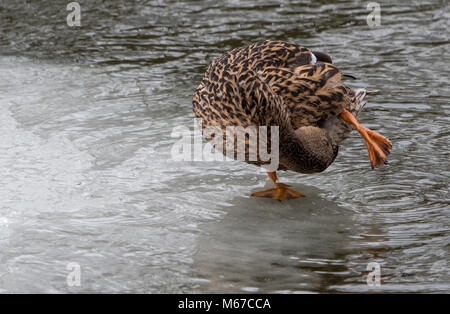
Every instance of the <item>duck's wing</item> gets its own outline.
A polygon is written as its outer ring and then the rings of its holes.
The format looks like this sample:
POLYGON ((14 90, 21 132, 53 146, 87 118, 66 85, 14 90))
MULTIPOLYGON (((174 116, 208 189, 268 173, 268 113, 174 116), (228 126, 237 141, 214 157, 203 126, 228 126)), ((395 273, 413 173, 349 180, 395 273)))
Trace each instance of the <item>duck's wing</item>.
POLYGON ((204 119, 203 127, 210 125, 216 125, 223 128, 227 125, 241 126, 246 127, 250 125, 261 125, 266 117, 261 116, 261 108, 265 108, 265 103, 281 102, 272 98, 279 98, 279 95, 273 92, 261 76, 268 68, 289 68, 293 70, 300 66, 309 64, 316 59, 309 50, 297 44, 278 41, 267 41, 258 42, 245 47, 240 47, 225 53, 214 60, 209 66, 200 85, 196 89, 193 100, 195 115, 204 119))
POLYGON ((335 81, 340 82, 341 75, 338 69, 331 64, 332 60, 327 54, 320 52, 313 53, 306 48, 295 43, 268 40, 252 44, 246 47, 237 48, 226 53, 214 60, 207 69, 202 82, 197 89, 194 98, 194 110, 198 117, 202 117, 206 124, 211 124, 224 126, 228 124, 245 126, 262 123, 254 120, 256 108, 265 107, 258 103, 262 98, 255 99, 253 94, 243 97, 245 93, 255 91, 254 87, 248 89, 242 88, 243 84, 250 87, 254 82, 262 93, 268 94, 272 92, 282 98, 283 107, 288 107, 292 122, 296 128, 301 125, 309 125, 338 114, 341 108, 338 103, 334 102, 334 106, 327 106, 327 97, 338 98, 345 94, 347 90, 331 92, 327 89, 335 81), (267 91, 268 86, 271 91, 267 91))
MULTIPOLYGON (((268 84, 257 74, 250 70, 246 70, 228 78, 227 84, 217 85, 210 90, 201 83, 194 94, 193 107, 196 117, 200 119, 203 135, 213 146, 215 150, 221 152, 228 157, 236 159, 259 166, 272 164, 272 159, 261 158, 261 145, 265 146, 265 152, 272 152, 272 131, 271 126, 280 127, 280 131, 293 132, 289 117, 289 111, 278 94, 274 93, 268 84), (265 129, 260 133, 261 127, 265 129), (243 146, 240 144, 243 138, 243 146)), ((283 165, 277 165, 279 170, 287 170, 283 165)))
POLYGON ((342 75, 338 68, 332 64, 319 62, 313 65, 307 65, 296 67, 295 69, 268 67, 263 74, 267 82, 271 87, 274 92, 281 96, 283 102, 288 108, 290 112, 290 117, 292 125, 296 129, 302 126, 313 125, 319 125, 332 118, 337 116, 344 109, 351 109, 353 103, 354 93, 350 88, 346 87, 342 81, 342 75))

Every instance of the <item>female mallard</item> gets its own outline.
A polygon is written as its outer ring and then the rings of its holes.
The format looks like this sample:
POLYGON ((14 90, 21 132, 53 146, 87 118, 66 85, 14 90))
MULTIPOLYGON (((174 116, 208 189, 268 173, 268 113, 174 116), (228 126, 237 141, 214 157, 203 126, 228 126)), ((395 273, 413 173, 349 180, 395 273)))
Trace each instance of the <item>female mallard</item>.
MULTIPOLYGON (((274 184, 275 188, 251 194, 257 197, 270 197, 279 201, 305 196, 300 193, 277 181, 276 170, 290 170, 301 173, 323 172, 336 158, 339 146, 352 130, 352 124, 364 138, 372 168, 387 163, 386 158, 392 148, 388 139, 378 133, 359 124, 357 119, 365 104, 364 100, 368 92, 364 89, 351 90, 342 81, 343 75, 337 67, 333 65, 330 57, 324 53, 314 52, 294 43, 267 40, 228 52, 213 61, 208 68, 200 85, 196 88, 193 99, 193 109, 196 117, 201 119, 203 134, 210 141, 219 138, 204 131, 209 127, 216 127, 224 131, 229 126, 246 128, 250 126, 260 129, 264 126, 278 126, 279 138, 278 144, 279 160, 278 167, 267 172, 274 184)), ((263 143, 246 134, 245 139, 245 162, 264 166, 265 162, 259 156, 263 143), (249 159, 252 150, 256 150, 258 155, 257 160, 249 159)), ((236 145, 234 143, 234 159, 238 156, 236 145)), ((219 146, 224 154, 229 146, 219 146)), ((269 150, 273 150, 275 144, 267 143, 269 150)))

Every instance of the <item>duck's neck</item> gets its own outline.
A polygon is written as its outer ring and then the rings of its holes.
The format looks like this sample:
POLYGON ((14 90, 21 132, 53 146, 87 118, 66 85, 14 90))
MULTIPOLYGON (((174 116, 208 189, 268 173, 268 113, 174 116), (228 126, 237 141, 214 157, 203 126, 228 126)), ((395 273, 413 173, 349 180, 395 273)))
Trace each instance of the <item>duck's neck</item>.
POLYGON ((301 128, 294 130, 290 121, 289 114, 289 109, 283 105, 281 99, 273 92, 258 96, 264 96, 265 100, 264 106, 259 107, 259 119, 258 124, 268 126, 279 126, 278 146, 279 162, 282 167, 293 171, 306 173, 309 172, 319 172, 325 170, 334 160, 337 154, 338 147, 332 141, 326 130, 322 128, 310 126, 301 128))
POLYGON ((301 127, 294 131, 291 125, 283 124, 280 128, 280 144, 279 146, 280 164, 289 169, 298 172, 305 173, 320 172, 326 169, 334 160, 337 155, 338 150, 338 146, 333 143, 332 140, 325 129, 313 126, 301 127))

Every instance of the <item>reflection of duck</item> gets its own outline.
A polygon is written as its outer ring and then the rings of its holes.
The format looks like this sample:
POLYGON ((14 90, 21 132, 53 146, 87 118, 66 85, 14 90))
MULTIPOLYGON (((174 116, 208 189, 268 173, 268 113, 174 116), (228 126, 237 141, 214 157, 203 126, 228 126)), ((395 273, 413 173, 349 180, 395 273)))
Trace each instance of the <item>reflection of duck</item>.
MULTIPOLYGON (((342 81, 342 74, 336 66, 332 65, 330 57, 324 53, 312 52, 297 44, 274 41, 264 41, 230 51, 213 61, 207 70, 193 97, 193 107, 195 115, 202 120, 202 128, 218 127, 223 130, 228 126, 256 127, 267 126, 279 126, 279 167, 271 170, 290 170, 303 173, 323 172, 336 158, 339 145, 350 134, 352 124, 364 138, 372 167, 384 164, 392 146, 386 137, 359 124, 357 120, 368 92, 363 89, 351 90, 342 81)), ((278 200, 284 200, 304 196, 302 194, 277 181, 276 171, 269 171, 269 176, 275 184, 275 188, 251 194, 260 197, 271 197, 278 200)), ((245 161, 254 164, 263 165, 262 160, 253 161, 249 160, 251 144, 248 136, 245 161)))
POLYGON ((357 271, 366 268, 366 260, 359 261, 360 245, 351 246, 349 242, 358 243, 359 238, 354 239, 351 235, 358 235, 361 230, 359 226, 352 229, 347 228, 354 219, 354 212, 347 210, 336 203, 318 196, 324 191, 311 186, 296 184, 296 187, 307 193, 309 197, 302 200, 302 210, 298 211, 298 204, 289 202, 270 204, 261 199, 251 199, 247 197, 237 196, 229 200, 223 205, 214 205, 212 209, 226 213, 221 218, 202 223, 199 227, 201 231, 196 239, 196 249, 192 259, 191 276, 197 279, 197 293, 231 293, 235 292, 280 293, 310 292, 329 293, 335 291, 333 286, 358 284, 362 278, 357 271))

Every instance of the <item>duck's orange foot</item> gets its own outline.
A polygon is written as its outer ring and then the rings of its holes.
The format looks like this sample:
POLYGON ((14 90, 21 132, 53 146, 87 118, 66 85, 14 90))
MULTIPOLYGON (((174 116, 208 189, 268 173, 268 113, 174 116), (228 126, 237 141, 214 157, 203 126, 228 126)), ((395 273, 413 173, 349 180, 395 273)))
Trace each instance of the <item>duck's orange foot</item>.
POLYGON ((384 164, 387 164, 387 157, 390 153, 392 146, 388 139, 377 132, 369 129, 361 125, 359 130, 358 130, 363 137, 368 151, 369 157, 371 163, 372 169, 377 166, 384 164))
POLYGON ((364 138, 372 168, 383 164, 387 164, 387 157, 390 153, 392 146, 388 139, 377 132, 371 130, 366 127, 362 126, 350 112, 344 109, 340 114, 340 117, 345 121, 354 125, 356 129, 362 136, 364 138))
POLYGON ((251 194, 251 196, 256 197, 264 197, 271 198, 275 200, 281 201, 293 199, 301 197, 305 197, 305 195, 299 192, 292 189, 288 185, 281 183, 275 183, 275 188, 272 188, 267 190, 256 192, 251 194))

